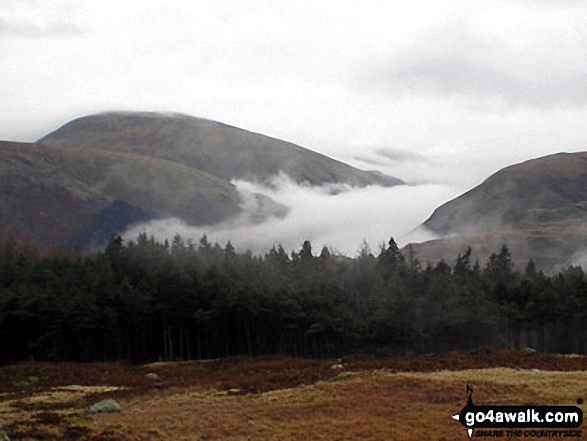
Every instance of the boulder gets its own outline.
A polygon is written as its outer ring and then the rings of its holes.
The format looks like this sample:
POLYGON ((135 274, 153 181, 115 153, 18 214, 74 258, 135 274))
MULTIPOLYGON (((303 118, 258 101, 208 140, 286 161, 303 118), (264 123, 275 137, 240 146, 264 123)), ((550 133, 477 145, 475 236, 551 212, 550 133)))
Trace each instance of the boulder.
POLYGON ((88 408, 89 413, 116 413, 121 412, 120 406, 116 400, 112 399, 106 399, 92 405, 88 408))

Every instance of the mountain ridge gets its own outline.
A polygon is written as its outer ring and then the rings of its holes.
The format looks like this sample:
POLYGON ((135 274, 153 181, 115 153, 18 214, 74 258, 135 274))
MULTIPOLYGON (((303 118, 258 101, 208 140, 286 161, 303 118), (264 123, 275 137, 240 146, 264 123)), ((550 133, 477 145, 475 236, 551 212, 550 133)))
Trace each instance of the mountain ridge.
POLYGON ((359 170, 339 161, 296 145, 213 121, 180 114, 170 114, 123 112, 107 112, 75 119, 33 143, 0 142, 0 240, 10 236, 29 241, 44 251, 52 246, 85 249, 97 247, 105 243, 110 235, 121 233, 134 223, 177 217, 189 225, 210 225, 239 216, 246 204, 248 219, 258 223, 269 217, 285 217, 289 208, 258 193, 244 194, 233 184, 233 180, 246 179, 268 183, 280 173, 285 173, 298 184, 319 185, 338 183, 355 186, 404 184, 401 180, 378 173, 359 170))
POLYGON ((567 151, 529 160, 503 168, 489 177, 479 185, 437 208, 422 226, 438 235, 438 239, 411 246, 426 260, 454 259, 458 253, 462 254, 468 245, 473 248, 474 256, 483 261, 503 244, 508 245, 518 266, 524 266, 529 259, 533 259, 539 268, 549 272, 555 271, 565 265, 575 263, 575 256, 587 248, 587 152, 566 153, 567 151))
POLYGON ((223 179, 244 179, 264 182, 282 172, 298 183, 308 183, 312 185, 322 185, 330 183, 343 183, 355 186, 378 185, 389 186, 405 184, 401 180, 374 172, 361 170, 293 143, 280 140, 216 121, 179 114, 162 114, 150 112, 131 113, 107 112, 99 114, 87 116, 70 121, 55 131, 41 138, 38 142, 50 145, 67 145, 82 148, 88 147, 128 151, 175 161, 196 168, 223 179))

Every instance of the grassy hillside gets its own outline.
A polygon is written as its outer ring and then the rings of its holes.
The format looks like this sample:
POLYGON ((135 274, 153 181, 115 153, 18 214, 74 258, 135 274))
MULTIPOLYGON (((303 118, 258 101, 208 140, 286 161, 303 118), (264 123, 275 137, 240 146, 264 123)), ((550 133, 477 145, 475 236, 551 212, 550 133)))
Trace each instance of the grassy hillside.
POLYGON ((2 237, 14 236, 29 241, 43 249, 51 245, 68 246, 74 244, 84 246, 101 242, 136 221, 174 216, 196 224, 213 223, 239 212, 239 196, 234 186, 218 178, 178 163, 126 153, 45 146, 41 144, 31 144, 0 142, 0 230, 2 237))
MULTIPOLYGON (((270 357, 164 363, 135 366, 118 364, 26 363, 0 368, 0 387, 2 422, 0 430, 13 439, 80 439, 109 441, 162 439, 187 440, 461 440, 468 439, 464 427, 450 417, 462 409, 467 399, 465 384, 474 386, 474 403, 488 405, 551 405, 578 406, 585 412, 584 391, 587 386, 586 357, 482 349, 474 351, 400 358, 351 357, 341 361, 320 361, 282 357, 270 357), (88 414, 87 407, 106 398, 117 399, 122 412, 109 414, 88 414), (145 374, 157 374, 156 381, 145 374)), ((506 438, 514 440, 542 439, 529 435, 506 438)), ((570 439, 587 440, 587 434, 584 429, 581 435, 570 439)))
POLYGON ((105 113, 74 120, 39 141, 54 146, 66 146, 134 153, 181 163, 226 180, 238 178, 263 181, 283 171, 297 182, 318 185, 329 183, 345 183, 356 186, 363 186, 371 184, 389 186, 401 184, 401 180, 377 173, 359 170, 343 163, 293 144, 212 121, 181 115, 165 115, 153 113, 105 113))
POLYGON ((508 244, 517 263, 522 267, 531 257, 544 270, 551 271, 563 265, 572 263, 574 256, 587 248, 587 152, 575 153, 561 153, 529 161, 502 169, 468 192, 436 209, 430 218, 423 223, 425 227, 442 236, 450 236, 422 244, 413 245, 422 260, 452 259, 458 252, 463 253, 467 245, 473 247, 474 255, 483 261, 504 243, 508 244))
POLYGON ((170 161, 127 153, 84 149, 78 149, 40 146, 37 150, 43 152, 53 162, 59 162, 60 170, 80 182, 103 193, 113 200, 118 199, 139 207, 159 217, 177 216, 190 223, 201 224, 213 223, 238 212, 239 197, 234 186, 223 180, 196 169, 170 161))
POLYGON ((560 153, 504 168, 490 177, 480 185, 457 198, 437 208, 430 218, 424 222, 425 226, 436 233, 445 235, 466 232, 499 230, 503 227, 521 227, 525 225, 571 218, 584 218, 587 214, 587 153, 560 153))
MULTIPOLYGON (((27 240, 44 250, 52 244, 64 247, 73 245, 84 247, 103 244, 110 235, 121 232, 133 222, 173 217, 179 218, 191 225, 209 225, 233 217, 241 211, 241 197, 230 180, 239 178, 265 182, 283 171, 297 182, 315 185, 342 183, 358 186, 374 184, 390 186, 403 183, 397 179, 374 172, 362 171, 322 155, 292 144, 215 122, 182 115, 166 115, 151 113, 108 113, 77 119, 33 144, 0 142, 0 239, 12 235, 21 240, 27 240)), ((258 206, 251 218, 260 222, 268 216, 284 216, 288 208, 261 195, 251 195, 258 206)))
POLYGON ((91 222, 92 217, 111 202, 108 197, 64 174, 53 164, 44 159, 43 155, 35 154, 36 146, 29 144, 0 142, 0 230, 3 239, 13 236, 22 240, 27 240, 42 248, 46 248, 53 244, 61 244, 68 243, 73 232, 78 231, 82 225, 91 222))

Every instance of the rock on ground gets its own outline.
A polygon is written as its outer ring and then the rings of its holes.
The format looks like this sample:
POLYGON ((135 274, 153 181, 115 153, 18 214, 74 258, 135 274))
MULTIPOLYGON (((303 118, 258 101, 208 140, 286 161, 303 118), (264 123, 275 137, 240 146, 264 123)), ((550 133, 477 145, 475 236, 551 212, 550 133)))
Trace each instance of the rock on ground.
POLYGON ((94 404, 87 409, 91 413, 116 413, 121 412, 120 406, 116 400, 110 399, 106 399, 94 404))

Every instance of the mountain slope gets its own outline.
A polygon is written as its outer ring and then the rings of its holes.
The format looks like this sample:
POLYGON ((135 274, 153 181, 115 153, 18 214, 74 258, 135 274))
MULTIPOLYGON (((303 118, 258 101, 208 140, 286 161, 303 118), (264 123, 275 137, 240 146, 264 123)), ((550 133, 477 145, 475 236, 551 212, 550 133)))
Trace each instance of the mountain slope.
POLYGON ((31 242, 43 251, 52 245, 85 249, 102 246, 111 235, 121 233, 134 223, 176 217, 191 225, 209 225, 233 218, 245 211, 249 221, 259 223, 272 216, 284 217, 289 209, 266 196, 238 191, 231 181, 238 178, 271 183, 271 178, 283 172, 297 182, 308 185, 347 184, 354 186, 379 185, 389 186, 400 184, 400 180, 375 172, 363 171, 296 145, 215 122, 182 115, 166 115, 154 113, 108 113, 76 119, 33 144, 0 142, 0 240, 11 236, 31 242))
POLYGON ((38 141, 51 146, 67 146, 134 153, 181 163, 226 180, 241 179, 265 181, 282 171, 296 182, 317 185, 332 183, 345 183, 355 186, 378 185, 389 186, 403 184, 401 180, 376 173, 357 169, 328 157, 293 144, 212 121, 178 114, 170 115, 154 113, 103 113, 74 120, 38 141))
POLYGON ((122 231, 132 223, 157 218, 178 217, 195 224, 214 223, 239 212, 240 197, 234 185, 195 169, 169 161, 115 152, 74 149, 34 144, 0 142, 0 235, 5 238, 11 235, 31 242, 42 249, 47 249, 50 245, 87 247, 102 244, 111 235, 122 231))
POLYGON ((107 207, 110 202, 104 195, 59 173, 55 166, 42 159, 31 157, 32 144, 0 142, 0 232, 3 239, 13 236, 21 240, 29 241, 43 249, 47 248, 51 245, 68 243, 71 238, 71 231, 79 230, 80 226, 90 222, 94 214, 107 207))
POLYGON ((490 231, 499 229, 503 226, 512 227, 519 226, 529 222, 564 219, 574 216, 583 217, 587 208, 587 153, 559 153, 508 167, 499 171, 475 188, 438 208, 424 224, 428 228, 436 233, 444 235, 472 231, 490 231))
POLYGON ((211 224, 238 213, 239 197, 235 187, 229 183, 199 170, 174 162, 127 153, 86 149, 77 149, 39 145, 35 153, 42 152, 54 163, 59 162, 60 171, 103 193, 113 200, 122 200, 158 216, 179 217, 193 224, 211 224))
POLYGON ((534 259, 540 268, 550 272, 565 264, 574 263, 578 255, 587 247, 587 152, 575 153, 561 153, 528 161, 502 169, 475 188, 439 207, 423 224, 426 228, 443 237, 423 244, 413 245, 415 250, 426 260, 453 259, 470 244, 476 252, 476 256, 483 260, 505 243, 510 247, 519 266, 523 265, 530 258, 534 259))

